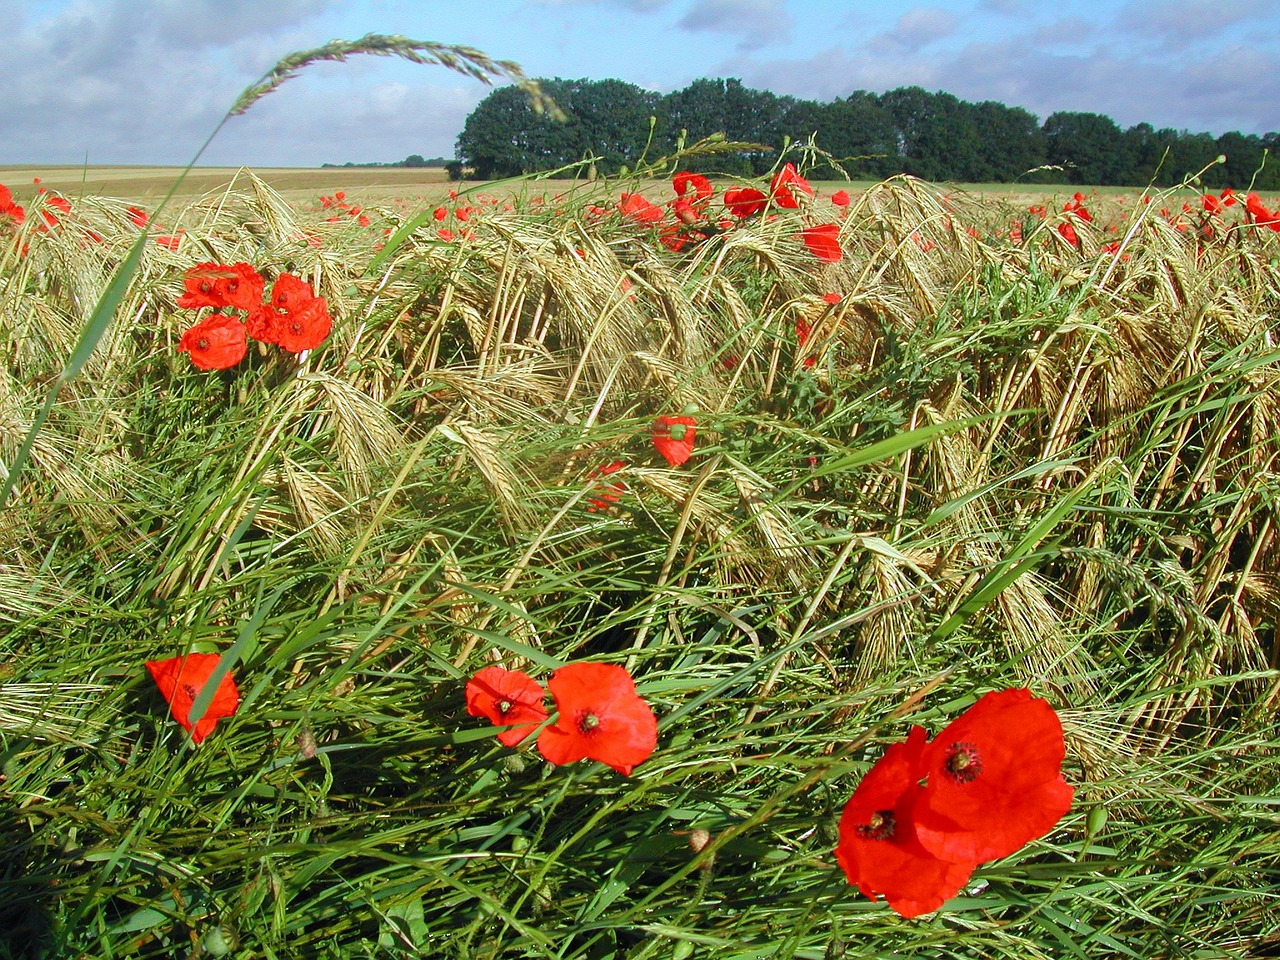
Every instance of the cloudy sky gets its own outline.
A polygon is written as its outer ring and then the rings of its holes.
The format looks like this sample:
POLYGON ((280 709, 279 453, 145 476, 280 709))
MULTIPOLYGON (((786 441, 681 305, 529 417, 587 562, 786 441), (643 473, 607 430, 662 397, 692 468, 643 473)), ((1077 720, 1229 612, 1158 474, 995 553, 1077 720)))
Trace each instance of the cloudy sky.
MULTIPOLYGON (((303 0, 0 0, 0 163, 75 164, 188 163, 241 90, 289 52, 374 32, 476 47, 496 58, 514 60, 531 76, 624 80, 665 93, 702 76, 737 77, 749 86, 824 102, 860 89, 877 92, 908 85, 1025 107, 1043 119, 1056 110, 1103 112, 1125 127, 1139 122, 1194 131, 1263 133, 1280 128, 1280 0, 934 0, 918 3, 887 0, 303 0)), ((264 166, 398 160, 412 153, 448 157, 467 114, 488 91, 482 84, 438 67, 362 56, 345 64, 316 64, 225 126, 201 158, 201 163, 264 166)))

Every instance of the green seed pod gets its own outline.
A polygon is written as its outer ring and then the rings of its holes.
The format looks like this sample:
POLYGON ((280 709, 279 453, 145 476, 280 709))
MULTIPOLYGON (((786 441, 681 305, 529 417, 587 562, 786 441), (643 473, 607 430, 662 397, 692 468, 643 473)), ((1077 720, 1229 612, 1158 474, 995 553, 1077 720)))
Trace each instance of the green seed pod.
POLYGON ((238 947, 238 934, 236 930, 224 923, 220 923, 206 932, 201 941, 201 945, 205 953, 214 957, 225 957, 238 947))
POLYGON ((1096 837, 1103 829, 1107 820, 1107 812, 1105 806, 1100 804, 1092 807, 1089 812, 1086 819, 1086 828, 1087 834, 1091 837, 1096 837))
POLYGON ((687 432, 687 427, 683 424, 671 424, 669 427, 669 435, 673 440, 680 441, 684 439, 687 432))

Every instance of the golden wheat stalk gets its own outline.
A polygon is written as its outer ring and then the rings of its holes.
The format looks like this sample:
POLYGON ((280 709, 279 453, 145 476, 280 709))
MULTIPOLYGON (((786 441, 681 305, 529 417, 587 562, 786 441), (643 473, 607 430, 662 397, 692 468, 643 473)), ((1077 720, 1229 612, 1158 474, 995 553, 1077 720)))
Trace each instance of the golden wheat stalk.
POLYGON ((291 53, 280 60, 258 80, 243 91, 228 112, 228 116, 241 115, 259 100, 274 91, 309 64, 325 61, 341 62, 356 54, 399 57, 414 63, 442 66, 490 85, 495 78, 505 78, 514 82, 529 95, 532 109, 537 113, 545 113, 562 123, 566 118, 563 112, 541 89, 539 84, 525 76, 521 67, 512 61, 494 60, 480 50, 465 46, 413 40, 400 35, 370 34, 353 41, 335 39, 320 47, 291 53))

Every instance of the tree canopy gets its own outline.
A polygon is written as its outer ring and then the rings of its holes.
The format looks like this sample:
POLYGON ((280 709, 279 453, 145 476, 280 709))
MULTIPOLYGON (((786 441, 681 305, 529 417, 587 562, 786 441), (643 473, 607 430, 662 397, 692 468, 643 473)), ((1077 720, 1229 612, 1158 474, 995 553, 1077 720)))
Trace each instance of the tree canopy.
POLYGON ((1202 175, 1205 187, 1280 189, 1280 167, 1263 161, 1280 146, 1280 133, 1215 135, 1154 127, 1144 122, 1124 130, 1110 117, 1094 113, 1057 111, 1043 121, 1023 108, 992 101, 970 103, 945 92, 907 86, 877 94, 859 90, 824 104, 749 88, 737 79, 700 78, 682 89, 661 95, 621 80, 540 79, 539 83, 570 117, 562 124, 531 110, 527 96, 515 85, 494 90, 470 114, 458 139, 452 173, 468 168, 477 179, 488 179, 546 171, 582 163, 587 171, 611 174, 713 135, 770 148, 687 157, 685 169, 750 176, 768 171, 785 143, 812 139, 831 159, 810 172, 812 178, 880 179, 902 172, 937 181, 980 182, 1064 182, 1083 185, 1172 186, 1225 154, 1226 163, 1213 165, 1202 175))

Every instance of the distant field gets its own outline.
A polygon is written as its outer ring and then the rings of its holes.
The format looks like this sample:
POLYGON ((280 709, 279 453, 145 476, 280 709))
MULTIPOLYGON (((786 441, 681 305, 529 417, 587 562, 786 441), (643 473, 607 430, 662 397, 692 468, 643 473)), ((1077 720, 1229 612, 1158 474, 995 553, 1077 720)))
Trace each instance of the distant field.
MULTIPOLYGON (((39 177, 43 186, 69 196, 84 195, 112 196, 133 200, 156 200, 168 192, 182 168, 151 166, 32 166, 0 165, 0 182, 10 187, 19 202, 28 199, 36 188, 32 178, 39 177)), ((290 199, 343 190, 360 190, 366 198, 444 193, 443 184, 447 183, 445 172, 438 168, 342 168, 253 168, 254 174, 290 199)), ((223 167, 200 167, 188 173, 179 190, 179 196, 189 197, 225 189, 245 168, 223 167)))
MULTIPOLYGON (((344 189, 365 204, 391 198, 432 200, 445 197, 450 185, 444 170, 437 168, 251 168, 253 173, 290 200, 303 201, 344 189)), ((0 183, 9 186, 20 203, 29 200, 36 188, 32 178, 40 177, 41 185, 68 196, 94 195, 141 201, 156 201, 169 190, 182 168, 154 166, 68 166, 0 165, 0 183)), ((938 189, 982 195, 1017 205, 1082 190, 1107 195, 1140 192, 1132 187, 1084 187, 1048 184, 947 184, 938 189)), ((183 180, 177 196, 188 198, 226 189, 247 168, 203 167, 192 170, 183 180)), ((820 191, 831 192, 843 186, 857 193, 873 184, 865 181, 841 184, 834 181, 814 181, 820 191)), ((551 192, 569 189, 573 181, 553 180, 540 182, 551 192)), ((507 181, 516 190, 531 189, 530 180, 507 181)), ((655 182, 656 189, 667 189, 667 181, 655 182)), ((476 187, 474 180, 465 186, 476 187)))

